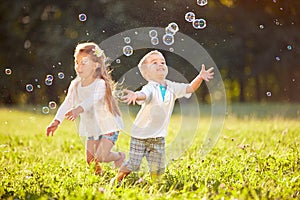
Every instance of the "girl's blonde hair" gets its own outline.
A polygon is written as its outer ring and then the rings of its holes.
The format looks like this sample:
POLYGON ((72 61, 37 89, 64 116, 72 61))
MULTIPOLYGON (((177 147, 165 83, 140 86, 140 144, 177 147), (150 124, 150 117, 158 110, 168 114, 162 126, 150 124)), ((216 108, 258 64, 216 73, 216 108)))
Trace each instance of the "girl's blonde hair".
POLYGON ((139 62, 138 66, 139 70, 141 73, 141 74, 145 80, 146 79, 148 81, 149 81, 147 77, 146 72, 148 70, 148 66, 146 64, 147 58, 151 55, 155 54, 159 54, 163 56, 162 53, 157 50, 154 50, 147 53, 147 54, 143 56, 139 62))
POLYGON ((105 55, 103 50, 101 50, 97 44, 93 42, 85 42, 87 43, 82 43, 77 45, 74 54, 75 59, 80 53, 82 53, 87 54, 94 62, 98 63, 94 76, 96 78, 100 78, 104 80, 106 85, 105 100, 109 110, 112 114, 121 116, 121 113, 118 106, 116 101, 113 96, 113 91, 115 88, 115 84, 111 77, 111 71, 108 70, 109 65, 108 63, 108 59, 105 55))

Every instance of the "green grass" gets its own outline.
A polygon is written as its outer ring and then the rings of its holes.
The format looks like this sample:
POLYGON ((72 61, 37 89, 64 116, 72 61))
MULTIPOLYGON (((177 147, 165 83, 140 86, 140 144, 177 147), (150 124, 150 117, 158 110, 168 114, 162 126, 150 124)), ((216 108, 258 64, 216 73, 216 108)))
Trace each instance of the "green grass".
MULTIPOLYGON (((191 116, 186 116, 191 124, 181 124, 182 118, 176 111, 172 117, 169 129, 168 144, 175 144, 175 151, 179 152, 182 146, 188 149, 181 156, 170 161, 166 171, 160 182, 152 182, 148 173, 142 170, 138 173, 133 173, 118 187, 112 187, 109 183, 110 179, 118 172, 109 164, 104 165, 106 172, 104 176, 97 176, 93 174, 93 170, 85 162, 84 141, 78 136, 75 123, 66 121, 61 125, 54 137, 45 137, 45 128, 52 119, 52 114, 45 115, 31 109, 0 108, 0 199, 7 199, 300 199, 300 169, 299 146, 300 138, 299 105, 286 104, 263 105, 247 105, 233 105, 229 106, 224 126, 218 142, 205 158, 200 157, 201 142, 209 127, 210 119, 207 115, 197 120, 191 116), (192 123, 200 123, 194 139, 190 129, 192 123), (182 144, 173 141, 180 128, 183 135, 182 144), (184 138, 193 141, 188 146, 184 138)), ((125 132, 121 133, 115 149, 128 151, 129 137, 125 132)), ((132 117, 124 113, 125 122, 130 124, 132 117)), ((203 106, 203 110, 208 112, 209 108, 203 106)))

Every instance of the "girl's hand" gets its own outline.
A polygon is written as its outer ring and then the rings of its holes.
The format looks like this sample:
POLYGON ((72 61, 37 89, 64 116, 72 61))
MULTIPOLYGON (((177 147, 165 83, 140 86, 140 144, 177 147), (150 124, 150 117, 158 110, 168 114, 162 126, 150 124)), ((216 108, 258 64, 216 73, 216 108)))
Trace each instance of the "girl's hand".
POLYGON ((79 115, 79 114, 83 112, 83 108, 81 106, 77 106, 79 107, 69 110, 65 115, 66 119, 71 120, 69 121, 74 121, 79 115))
POLYGON ((121 98, 121 100, 129 105, 129 104, 133 103, 134 106, 135 104, 135 103, 138 97, 138 95, 134 92, 130 90, 125 89, 122 91, 126 94, 121 98))
POLYGON ((61 123, 57 120, 55 120, 47 127, 46 131, 46 135, 49 136, 49 135, 53 136, 54 133, 58 127, 58 125, 61 123))
POLYGON ((213 78, 214 73, 213 71, 213 67, 209 68, 211 69, 205 70, 205 66, 206 65, 202 64, 202 68, 199 74, 200 78, 201 78, 206 81, 208 82, 209 80, 213 78))

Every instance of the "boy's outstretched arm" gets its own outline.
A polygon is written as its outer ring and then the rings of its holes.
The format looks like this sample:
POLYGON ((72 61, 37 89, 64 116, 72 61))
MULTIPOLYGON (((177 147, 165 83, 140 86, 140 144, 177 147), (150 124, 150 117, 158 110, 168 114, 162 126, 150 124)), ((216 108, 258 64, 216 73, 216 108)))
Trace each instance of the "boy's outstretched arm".
POLYGON ((135 102, 141 100, 146 100, 146 95, 142 92, 135 92, 130 90, 124 89, 123 91, 126 95, 125 94, 122 98, 123 102, 127 103, 129 105, 130 103, 134 103, 132 104, 135 105, 135 102))
POLYGON ((208 82, 209 80, 213 78, 214 73, 213 71, 213 67, 211 67, 211 68, 207 70, 206 71, 205 66, 206 65, 202 64, 202 68, 200 72, 197 77, 194 78, 194 79, 189 85, 186 89, 187 94, 188 93, 192 93, 196 91, 198 89, 202 82, 204 80, 208 82))

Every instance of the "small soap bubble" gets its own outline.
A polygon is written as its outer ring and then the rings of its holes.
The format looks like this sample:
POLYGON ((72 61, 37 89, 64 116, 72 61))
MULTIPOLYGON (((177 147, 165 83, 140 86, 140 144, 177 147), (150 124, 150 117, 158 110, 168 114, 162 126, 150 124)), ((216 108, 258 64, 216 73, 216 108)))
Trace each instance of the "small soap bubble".
POLYGON ((204 29, 206 26, 206 21, 203 19, 196 19, 191 23, 193 23, 193 27, 196 29, 204 29))
POLYGON ((167 26, 166 31, 168 31, 174 34, 179 31, 179 26, 174 22, 172 22, 167 26))
POLYGON ((159 43, 159 39, 156 37, 152 37, 151 40, 151 44, 154 45, 158 45, 159 43))
POLYGON ((131 40, 131 38, 129 37, 124 37, 124 41, 126 44, 130 44, 131 40))
POLYGON ((264 25, 260 24, 259 27, 260 29, 264 29, 264 25))
POLYGON ((172 45, 174 42, 174 36, 170 34, 165 34, 163 37, 163 43, 167 45, 172 45))
POLYGON ((266 91, 266 94, 269 98, 272 94, 272 93, 268 91, 267 93, 266 91))
POLYGON ((25 49, 29 49, 31 46, 31 42, 28 40, 27 39, 24 43, 24 47, 25 49))
POLYGON ((290 45, 288 45, 287 48, 288 50, 292 50, 292 46, 290 45))
POLYGON ((185 20, 188 22, 193 22, 195 19, 195 14, 192 12, 187 12, 185 15, 185 20))
POLYGON ((26 84, 26 91, 28 92, 32 92, 34 87, 33 86, 32 84, 26 84))
POLYGON ((64 79, 65 76, 63 72, 59 72, 58 75, 59 80, 60 79, 64 79))
POLYGON ((174 48, 171 47, 169 50, 170 52, 174 52, 174 48))
POLYGON ((82 13, 80 14, 79 15, 79 20, 83 22, 87 20, 87 18, 86 14, 82 13))
POLYGON ((120 59, 116 59, 116 63, 120 64, 121 62, 121 60, 120 59))
POLYGON ((48 86, 52 85, 53 81, 48 79, 45 79, 45 84, 48 86))
POLYGON ((53 81, 54 78, 53 75, 48 74, 47 76, 46 74, 46 79, 51 80, 49 81, 53 81))
POLYGON ((45 106, 43 107, 42 108, 42 113, 44 114, 48 114, 50 110, 49 107, 45 106))
POLYGON ((279 56, 277 56, 275 57, 276 61, 280 61, 281 60, 279 56))
POLYGON ((150 38, 157 37, 158 35, 157 31, 155 30, 150 30, 149 33, 150 38))
POLYGON ((207 5, 208 1, 206 0, 197 0, 197 4, 200 6, 204 6, 207 5))
POLYGON ((128 45, 127 45, 123 47, 123 54, 126 56, 131 56, 133 54, 133 50, 132 46, 128 45))
POLYGON ((41 87, 38 83, 37 88, 39 88, 40 90, 41 87))
POLYGON ((56 102, 54 101, 50 101, 48 105, 50 109, 55 109, 57 106, 56 102))
POLYGON ((61 65, 63 63, 59 62, 58 61, 58 65, 61 65))
POLYGON ((7 68, 5 70, 5 74, 7 75, 11 75, 12 71, 11 69, 7 68))
POLYGON ((35 82, 38 82, 38 80, 39 79, 35 78, 35 82))

